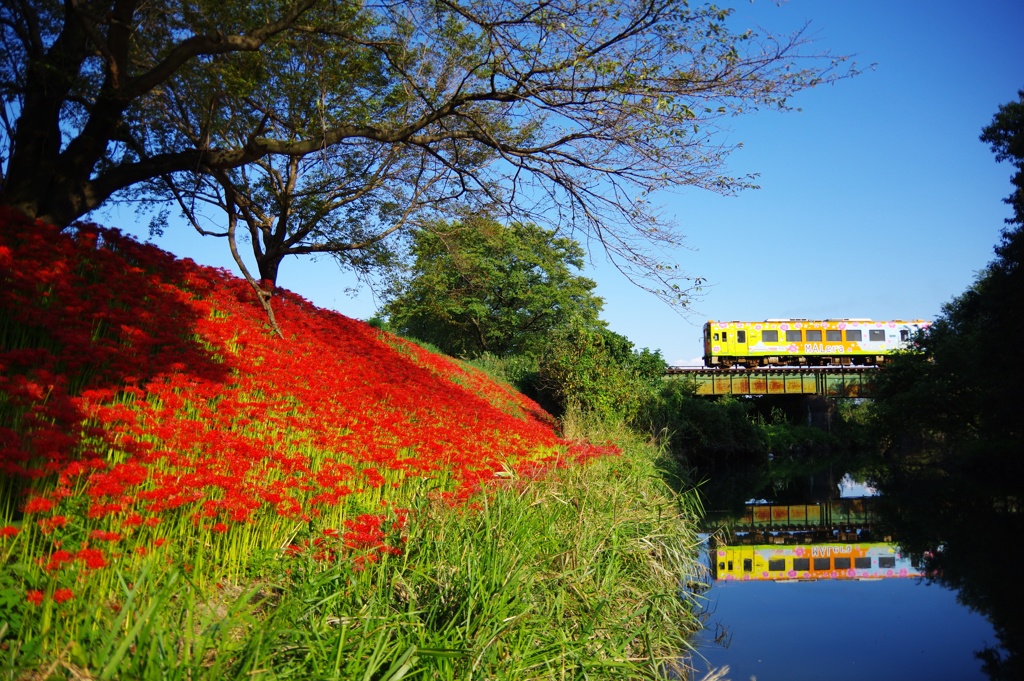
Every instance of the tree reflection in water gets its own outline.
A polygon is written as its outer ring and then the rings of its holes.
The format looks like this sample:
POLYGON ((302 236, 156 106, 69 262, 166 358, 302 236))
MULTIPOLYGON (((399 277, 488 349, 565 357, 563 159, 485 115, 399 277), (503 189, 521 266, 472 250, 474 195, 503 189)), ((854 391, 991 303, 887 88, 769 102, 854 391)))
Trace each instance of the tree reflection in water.
POLYGON ((920 559, 931 579, 955 591, 960 603, 988 617, 996 632, 1003 650, 988 648, 977 653, 991 679, 1024 679, 1024 587, 1021 583, 1024 560, 1024 517, 1020 514, 1019 498, 998 492, 1005 482, 1016 485, 1019 479, 1009 480, 995 478, 978 457, 960 458, 948 457, 943 460, 918 460, 883 471, 877 481, 881 494, 878 509, 884 522, 891 526, 893 538, 906 553, 920 559))

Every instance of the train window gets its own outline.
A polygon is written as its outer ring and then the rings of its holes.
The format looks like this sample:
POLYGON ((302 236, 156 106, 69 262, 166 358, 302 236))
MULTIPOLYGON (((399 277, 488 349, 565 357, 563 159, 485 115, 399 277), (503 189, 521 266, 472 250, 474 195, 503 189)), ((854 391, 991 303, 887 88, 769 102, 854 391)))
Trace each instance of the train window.
POLYGON ((878 562, 879 568, 895 568, 896 562, 894 556, 879 556, 878 562))
POLYGON ((743 560, 743 572, 752 572, 753 569, 752 564, 752 559, 747 558, 743 560))
POLYGON ((727 332, 723 332, 722 335, 722 340, 723 342, 727 342, 728 340, 728 336, 727 332))
POLYGON ((849 330, 849 329, 845 331, 846 337, 846 341, 851 342, 860 342, 862 339, 862 331, 858 329, 859 330, 849 330))
POLYGON ((786 342, 800 342, 802 339, 802 332, 799 330, 788 330, 785 332, 786 342))
POLYGON ((833 563, 834 569, 839 570, 846 570, 850 569, 851 565, 851 559, 848 557, 835 557, 833 563))
POLYGON ((856 557, 854 560, 854 567, 857 569, 871 569, 871 559, 869 555, 864 557, 856 557))
POLYGON ((768 563, 768 571, 785 571, 785 558, 779 558, 777 559, 770 559, 768 563))
POLYGON ((808 342, 821 342, 822 338, 822 332, 819 330, 808 330, 806 333, 805 340, 808 342))
POLYGON ((885 341, 885 330, 878 330, 869 330, 869 341, 885 341))
POLYGON ((905 329, 901 329, 903 330, 900 330, 900 339, 903 343, 904 342, 908 341, 910 335, 909 330, 905 329))
POLYGON ((810 567, 810 558, 793 558, 793 569, 797 571, 809 571, 810 567))
POLYGON ((826 341, 831 342, 842 342, 842 331, 838 330, 826 330, 825 335, 826 341))
POLYGON ((741 330, 737 331, 736 338, 737 342, 740 343, 746 343, 745 335, 745 331, 741 330))
POLYGON ((813 559, 813 566, 815 571, 828 570, 831 568, 830 559, 827 557, 817 557, 813 559))
POLYGON ((762 333, 762 341, 767 343, 769 342, 773 343, 778 342, 778 330, 763 330, 762 333))
POLYGON ((713 336, 714 341, 719 341, 719 334, 717 333, 716 332, 713 336))

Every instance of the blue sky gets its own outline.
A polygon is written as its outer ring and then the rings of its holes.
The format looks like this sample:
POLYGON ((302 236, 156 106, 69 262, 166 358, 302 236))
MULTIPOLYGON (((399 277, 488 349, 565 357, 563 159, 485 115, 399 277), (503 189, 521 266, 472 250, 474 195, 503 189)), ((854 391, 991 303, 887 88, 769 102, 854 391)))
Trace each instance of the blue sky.
MULTIPOLYGON (((672 364, 701 364, 700 326, 708 319, 744 320, 783 317, 933 318, 945 303, 970 285, 978 271, 990 261, 1009 208, 1001 200, 1010 193, 1011 166, 999 163, 977 137, 1001 104, 1015 99, 1024 85, 1024 1, 791 0, 784 3, 735 1, 734 30, 762 27, 774 33, 789 33, 808 23, 817 48, 837 54, 853 54, 859 67, 875 66, 854 78, 806 91, 790 102, 802 110, 785 113, 762 111, 728 121, 727 142, 744 144, 727 161, 730 174, 759 173, 759 188, 731 198, 691 189, 656 197, 666 216, 676 219, 689 247, 669 255, 688 273, 710 281, 689 314, 681 315, 623 279, 597 252, 587 273, 598 282, 597 293, 606 300, 604 315, 610 327, 640 346, 658 350, 672 364)), ((373 315, 377 303, 366 289, 354 298, 344 290, 351 284, 328 258, 316 262, 293 259, 283 262, 279 284, 322 306, 359 319, 373 315)), ((201 239, 183 227, 154 240, 158 246, 201 263, 234 269, 223 240, 201 239)), ((96 220, 126 228, 133 221, 115 211, 96 220)))

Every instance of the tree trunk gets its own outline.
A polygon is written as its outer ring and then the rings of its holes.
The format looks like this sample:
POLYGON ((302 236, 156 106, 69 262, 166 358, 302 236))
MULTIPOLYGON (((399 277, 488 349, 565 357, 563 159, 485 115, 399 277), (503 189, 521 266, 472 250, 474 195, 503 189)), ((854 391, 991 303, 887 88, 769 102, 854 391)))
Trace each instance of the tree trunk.
POLYGON ((268 282, 272 287, 276 286, 276 281, 278 277, 280 264, 284 256, 276 253, 267 253, 257 258, 257 263, 261 282, 268 282))

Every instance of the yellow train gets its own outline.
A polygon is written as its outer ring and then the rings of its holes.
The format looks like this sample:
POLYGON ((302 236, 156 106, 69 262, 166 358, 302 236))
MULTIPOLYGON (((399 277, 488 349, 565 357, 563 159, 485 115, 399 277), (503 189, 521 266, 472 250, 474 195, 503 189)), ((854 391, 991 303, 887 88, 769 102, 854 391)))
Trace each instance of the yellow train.
POLYGON ((738 365, 749 368, 760 366, 826 366, 875 365, 883 363, 888 355, 908 344, 917 332, 928 327, 931 323, 923 320, 893 320, 879 321, 867 319, 850 318, 820 320, 798 319, 769 319, 761 321, 708 321, 704 326, 704 364, 712 368, 729 368, 738 365))

